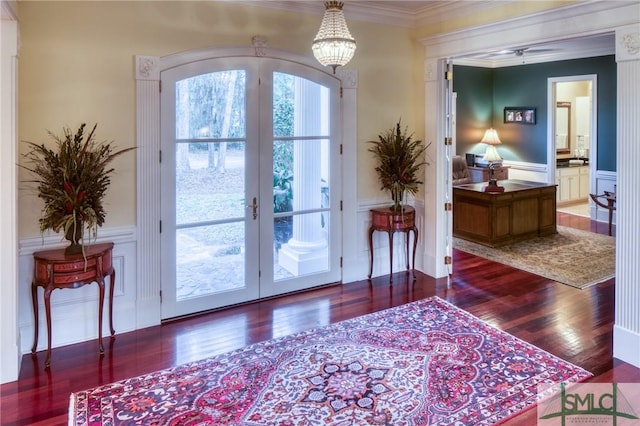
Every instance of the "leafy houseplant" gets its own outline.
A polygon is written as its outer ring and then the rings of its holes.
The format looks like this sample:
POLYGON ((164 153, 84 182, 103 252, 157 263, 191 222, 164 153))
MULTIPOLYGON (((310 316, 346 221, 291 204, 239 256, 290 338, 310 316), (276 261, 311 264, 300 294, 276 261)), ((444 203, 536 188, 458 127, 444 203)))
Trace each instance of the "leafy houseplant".
POLYGON ((378 140, 368 141, 372 145, 369 149, 373 154, 378 163, 375 169, 377 173, 382 190, 389 190, 393 200, 393 210, 398 211, 402 210, 403 202, 407 193, 414 195, 419 191, 419 185, 423 183, 419 178, 420 167, 428 163, 424 159, 424 154, 429 145, 423 146, 422 141, 413 139, 413 133, 408 135, 406 126, 402 131, 400 121, 393 127, 378 135, 378 140))
POLYGON ((97 228, 105 222, 105 211, 103 205, 103 198, 110 183, 110 176, 115 169, 107 167, 115 157, 136 148, 133 147, 115 151, 111 142, 97 142, 94 135, 97 123, 85 137, 86 124, 82 123, 74 135, 70 128, 63 128, 63 137, 57 136, 50 131, 47 132, 56 142, 56 149, 49 148, 43 144, 27 142, 32 150, 23 155, 29 164, 20 166, 32 173, 36 178, 30 182, 37 184, 38 197, 44 201, 44 208, 39 222, 41 232, 51 229, 55 232, 63 231, 65 239, 71 241, 64 253, 70 254, 82 252, 83 246, 79 241, 85 242, 84 231, 97 233, 97 228))

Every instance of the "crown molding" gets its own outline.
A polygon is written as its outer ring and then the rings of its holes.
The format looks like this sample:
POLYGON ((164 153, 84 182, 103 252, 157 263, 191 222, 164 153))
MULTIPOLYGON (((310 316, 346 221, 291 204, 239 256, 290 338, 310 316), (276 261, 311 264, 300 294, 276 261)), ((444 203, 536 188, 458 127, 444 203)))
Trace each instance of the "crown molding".
MULTIPOLYGON (((417 9, 413 8, 404 8, 400 5, 394 6, 392 1, 372 1, 344 0, 344 14, 347 19, 410 28, 415 28, 457 18, 461 16, 474 14, 518 1, 519 0, 443 0, 421 1, 425 5, 417 9)), ((324 14, 324 1, 318 1, 261 0, 257 1, 241 0, 221 0, 229 3, 282 10, 293 12, 320 15, 324 14)))
POLYGON ((580 44, 573 45, 569 48, 562 48, 549 52, 541 53, 533 51, 528 54, 526 50, 522 56, 517 56, 513 53, 507 54, 501 57, 489 58, 467 57, 453 58, 453 63, 459 65, 474 66, 488 68, 497 68, 509 66, 526 65, 532 64, 567 60, 611 55, 615 54, 615 35, 612 33, 607 35, 603 40, 607 40, 607 46, 599 45, 595 47, 589 44, 586 37, 580 44))
POLYGON ((17 0, 0 0, 0 7, 1 19, 6 20, 12 20, 17 21, 17 0))
POLYGON ((505 49, 534 48, 554 44, 571 43, 578 39, 583 39, 588 42, 583 46, 574 45, 574 49, 562 55, 558 52, 534 55, 525 53, 525 63, 530 63, 555 60, 575 59, 583 57, 591 57, 615 54, 615 44, 588 43, 589 37, 612 35, 613 29, 621 22, 625 24, 636 22, 640 5, 638 1, 613 1, 592 0, 572 4, 558 8, 482 26, 466 28, 461 30, 425 37, 419 40, 424 46, 429 57, 453 58, 454 62, 487 67, 495 66, 518 65, 522 64, 522 57, 512 58, 499 64, 497 59, 489 59, 481 60, 481 55, 505 49))

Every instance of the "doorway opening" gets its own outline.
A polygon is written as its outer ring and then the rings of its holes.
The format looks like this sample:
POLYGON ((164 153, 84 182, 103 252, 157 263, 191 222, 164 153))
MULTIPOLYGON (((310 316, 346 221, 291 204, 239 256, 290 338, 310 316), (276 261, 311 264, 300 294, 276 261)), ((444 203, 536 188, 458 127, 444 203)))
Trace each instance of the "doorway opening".
POLYGON ((597 152, 597 90, 597 75, 579 75, 548 78, 548 123, 548 152, 550 181, 557 183, 557 211, 591 218, 589 195, 595 179, 597 152))

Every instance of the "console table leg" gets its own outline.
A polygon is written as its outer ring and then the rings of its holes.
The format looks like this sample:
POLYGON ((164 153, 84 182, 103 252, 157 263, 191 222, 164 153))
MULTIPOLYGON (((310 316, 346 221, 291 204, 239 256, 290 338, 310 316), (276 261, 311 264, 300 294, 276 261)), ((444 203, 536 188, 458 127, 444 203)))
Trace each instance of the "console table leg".
POLYGON ((45 308, 47 329, 48 342, 46 359, 45 360, 45 368, 49 368, 51 363, 51 342, 52 338, 51 334, 51 309, 50 302, 51 290, 45 290, 44 295, 45 308))
MULTIPOLYGON (((413 250, 412 259, 412 270, 415 271, 415 261, 417 245, 419 234, 418 228, 414 226, 413 228, 414 236, 413 250)), ((414 278, 415 280, 415 276, 414 274, 414 278)))
POLYGON ((392 281, 392 277, 393 271, 392 273, 393 261, 393 236, 394 232, 392 231, 388 231, 389 237, 389 251, 390 265, 390 269, 389 276, 390 282, 392 281))
POLYGON ((37 301, 37 286, 32 283, 31 291, 33 311, 34 311, 34 342, 31 351, 35 355, 37 347, 39 330, 39 313, 37 301))
POLYGON ((104 296, 105 288, 104 284, 104 280, 100 279, 97 283, 99 287, 99 302, 98 325, 98 336, 99 350, 100 354, 104 354, 104 350, 102 340, 102 326, 103 314, 104 296))
POLYGON ((374 259, 373 247, 372 236, 375 228, 371 227, 369 229, 368 243, 369 243, 370 264, 369 275, 368 273, 368 277, 370 280, 372 276, 373 264, 373 257, 374 259))
POLYGON ((409 246, 410 234, 410 230, 407 230, 406 232, 405 230, 406 249, 406 270, 409 270, 410 263, 409 262, 409 246))
POLYGON ((113 324, 113 303, 115 280, 115 269, 111 272, 110 277, 110 282, 109 305, 109 312, 110 326, 110 330, 111 336, 115 336, 115 330, 113 324))

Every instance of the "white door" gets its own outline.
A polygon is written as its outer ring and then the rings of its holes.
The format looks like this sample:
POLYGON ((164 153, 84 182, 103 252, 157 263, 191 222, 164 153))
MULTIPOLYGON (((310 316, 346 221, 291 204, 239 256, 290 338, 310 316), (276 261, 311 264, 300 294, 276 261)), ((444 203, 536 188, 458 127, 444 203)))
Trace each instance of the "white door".
POLYGON ((311 68, 280 60, 252 57, 208 59, 162 72, 161 114, 162 162, 162 318, 166 319, 311 287, 340 280, 339 121, 339 81, 329 75, 311 68))

